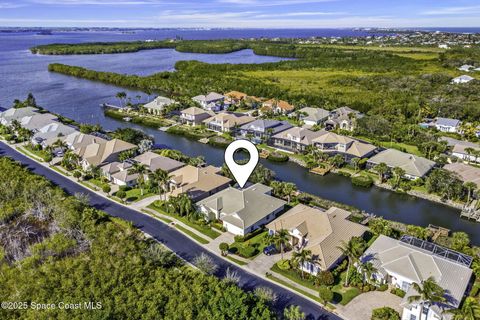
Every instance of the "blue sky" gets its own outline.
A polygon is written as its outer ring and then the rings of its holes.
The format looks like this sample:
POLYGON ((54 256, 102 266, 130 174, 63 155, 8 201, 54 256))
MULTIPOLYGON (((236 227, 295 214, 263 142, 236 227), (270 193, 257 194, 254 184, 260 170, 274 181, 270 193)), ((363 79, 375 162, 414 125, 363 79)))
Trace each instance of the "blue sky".
POLYGON ((215 27, 256 28, 317 28, 340 27, 480 27, 480 0, 474 0, 301 0, 118 0, 0 0, 0 26, 96 26, 119 27, 215 27))

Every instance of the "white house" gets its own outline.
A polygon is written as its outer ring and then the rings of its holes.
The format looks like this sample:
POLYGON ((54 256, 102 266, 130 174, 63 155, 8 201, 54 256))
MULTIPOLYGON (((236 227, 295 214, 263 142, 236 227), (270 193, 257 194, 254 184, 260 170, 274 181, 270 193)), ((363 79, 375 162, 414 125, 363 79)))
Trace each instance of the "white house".
POLYGON ((438 117, 435 121, 434 125, 436 129, 443 132, 458 133, 460 130, 461 121, 456 119, 438 117))
POLYGON ((454 156, 465 161, 472 162, 479 162, 480 160, 479 153, 480 155, 480 146, 474 143, 462 141, 461 143, 458 143, 454 145, 452 152, 452 156, 454 156))
POLYGON ((200 104, 202 108, 208 110, 213 111, 217 111, 222 110, 224 101, 225 101, 225 96, 215 92, 211 92, 206 95, 199 95, 192 98, 192 100, 200 104))
POLYGON ((380 235, 366 251, 360 259, 361 263, 371 263, 377 270, 372 276, 372 280, 378 283, 385 283, 402 290, 406 293, 401 305, 403 309, 402 320, 429 320, 450 319, 449 314, 445 312, 450 309, 458 308, 469 284, 472 274, 470 267, 473 259, 467 255, 406 235, 399 240, 380 235), (408 297, 418 294, 412 285, 414 283, 420 284, 429 277, 433 277, 437 284, 445 290, 446 303, 423 304, 423 308, 419 302, 408 303, 408 297))
POLYGON ((466 72, 470 72, 472 68, 473 69, 476 68, 472 65, 469 65, 465 64, 458 68, 458 70, 466 72))
POLYGON ((454 84, 464 84, 469 82, 475 79, 475 78, 472 77, 467 75, 463 75, 452 79, 451 83, 454 84))
POLYGON ((173 100, 165 97, 159 96, 152 101, 144 105, 143 108, 147 110, 148 112, 153 114, 160 115, 165 107, 173 104, 177 102, 173 100))
POLYGON ((276 218, 276 214, 283 210, 286 202, 280 199, 271 196, 271 188, 261 184, 254 184, 247 188, 241 190, 230 187, 214 194, 198 202, 197 205, 202 213, 205 215, 208 220, 221 220, 226 230, 235 235, 244 235, 257 229, 276 218))

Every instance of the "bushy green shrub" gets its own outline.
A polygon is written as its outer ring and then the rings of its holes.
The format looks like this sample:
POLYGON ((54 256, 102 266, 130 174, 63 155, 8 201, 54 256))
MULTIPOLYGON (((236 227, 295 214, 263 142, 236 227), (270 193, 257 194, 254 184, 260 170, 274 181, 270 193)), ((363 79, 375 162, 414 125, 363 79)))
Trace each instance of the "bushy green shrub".
POLYGON ((111 187, 109 185, 105 185, 102 187, 102 191, 106 193, 109 193, 111 191, 111 187))
POLYGON ((315 281, 317 285, 332 285, 334 282, 334 277, 331 271, 326 270, 318 273, 316 278, 315 281))
POLYGON ((244 236, 239 235, 235 235, 237 236, 234 236, 234 241, 237 242, 241 243, 245 241, 245 240, 244 236))
POLYGON ((249 258, 252 257, 258 253, 258 251, 255 247, 251 246, 241 246, 243 247, 239 247, 238 252, 239 255, 245 258, 249 258))
POLYGON ((290 260, 286 259, 282 259, 284 260, 281 260, 277 262, 277 266, 282 270, 289 270, 291 269, 291 265, 290 260))
POLYGON ((351 178, 351 181, 353 185, 367 188, 372 186, 373 184, 373 180, 370 176, 366 176, 360 175, 351 178))
POLYGON ((371 320, 399 320, 401 319, 399 313, 395 310, 389 307, 381 307, 383 308, 378 308, 373 310, 372 313, 371 320))
POLYGON ((324 303, 331 302, 333 299, 334 294, 333 293, 327 286, 321 286, 319 289, 319 296, 320 298, 324 303))
POLYGON ((274 162, 285 162, 289 160, 289 157, 287 155, 279 153, 272 153, 268 155, 267 159, 274 162))
POLYGON ((122 199, 126 197, 126 192, 122 190, 118 190, 120 191, 117 191, 115 195, 119 198, 122 199))
POLYGON ((382 291, 382 292, 387 290, 388 289, 388 285, 387 284, 384 284, 380 285, 377 289, 378 291, 382 291))
POLYGON ((402 298, 404 297, 406 293, 404 292, 406 291, 404 291, 399 288, 394 288, 390 291, 393 295, 394 294, 402 298))

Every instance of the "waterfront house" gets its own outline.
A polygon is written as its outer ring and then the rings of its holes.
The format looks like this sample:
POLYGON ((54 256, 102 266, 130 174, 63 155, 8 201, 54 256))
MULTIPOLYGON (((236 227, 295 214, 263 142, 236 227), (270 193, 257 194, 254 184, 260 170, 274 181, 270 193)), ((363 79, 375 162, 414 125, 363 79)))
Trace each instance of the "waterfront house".
POLYGON ((268 120, 263 119, 259 119, 244 125, 240 126, 240 132, 239 137, 249 139, 255 143, 268 142, 272 136, 293 127, 288 121, 268 120))
POLYGON ((245 93, 237 91, 231 91, 225 94, 226 100, 229 104, 233 105, 237 105, 244 101, 247 96, 245 93))
POLYGON ((202 122, 208 118, 212 117, 215 114, 212 112, 208 112, 203 109, 196 107, 191 107, 181 111, 180 121, 184 124, 190 125, 194 126, 202 124, 202 122))
POLYGON ((480 168, 475 167, 464 163, 456 162, 458 163, 451 163, 447 164, 442 168, 444 169, 451 172, 455 173, 463 182, 471 182, 475 183, 479 188, 480 186, 480 168))
POLYGON ((447 118, 437 117, 434 122, 434 127, 438 130, 442 132, 444 132, 459 133, 460 129, 461 121, 456 119, 447 118))
POLYGON ((105 143, 108 141, 107 140, 90 134, 86 134, 78 132, 75 132, 70 134, 65 137, 64 141, 71 150, 75 151, 87 146, 90 144, 95 143, 105 143))
POLYGON ((293 152, 303 152, 306 150, 307 146, 312 145, 314 140, 324 134, 321 132, 316 132, 303 128, 293 127, 289 129, 281 132, 277 134, 272 137, 274 147, 288 151, 293 152))
POLYGON ((272 112, 275 114, 283 114, 285 115, 290 113, 294 111, 295 107, 287 102, 283 100, 274 99, 270 99, 270 100, 263 102, 261 110, 264 113, 268 112, 272 112))
POLYGON ((446 311, 450 309, 458 308, 465 294, 472 275, 470 267, 472 261, 471 257, 440 246, 436 244, 405 235, 399 241, 381 234, 366 251, 360 259, 362 263, 372 263, 376 270, 371 278, 378 283, 385 283, 392 287, 399 288, 406 293, 401 304, 403 308, 402 320, 427 320, 450 319, 450 315, 446 311), (430 277, 433 277, 437 284, 446 291, 446 301, 442 303, 424 303, 422 309, 419 302, 408 303, 408 297, 420 294, 412 287, 413 282, 419 284, 430 277))
POLYGON ((215 92, 211 92, 206 95, 199 95, 192 98, 192 100, 196 102, 204 109, 211 111, 218 111, 223 110, 223 106, 225 101, 225 96, 215 92))
POLYGON ((11 125, 13 120, 19 121, 23 118, 25 117, 37 115, 38 113, 37 114, 38 109, 31 107, 25 107, 23 108, 13 108, 7 109, 7 110, 0 113, 0 124, 5 125, 11 125))
POLYGON ((20 119, 20 124, 22 127, 32 131, 35 132, 49 124, 54 122, 58 120, 57 116, 54 115, 49 113, 37 113, 35 114, 26 116, 20 119))
POLYGON ((284 209, 286 202, 280 199, 271 196, 271 188, 262 184, 254 184, 249 187, 244 189, 238 189, 231 187, 214 194, 198 202, 197 205, 200 211, 205 215, 207 220, 221 220, 224 228, 230 233, 243 236, 262 227, 262 226, 276 218, 276 215, 284 209))
POLYGON ((350 162, 354 158, 365 158, 369 157, 374 154, 377 148, 373 145, 368 143, 361 142, 355 139, 345 136, 339 135, 335 133, 323 130, 318 132, 320 135, 312 140, 312 144, 317 148, 323 152, 327 153, 331 155, 337 154, 341 154, 346 162, 350 162))
POLYGON ((150 151, 148 151, 139 155, 132 159, 133 161, 144 164, 149 170, 153 172, 159 169, 167 172, 171 172, 180 168, 186 165, 182 162, 166 157, 160 155, 150 151))
POLYGON ((393 149, 387 149, 370 158, 367 162, 367 168, 371 169, 372 168, 381 163, 384 163, 391 169, 398 167, 402 168, 405 172, 404 178, 412 180, 424 177, 427 173, 431 171, 435 165, 435 162, 422 157, 403 152, 393 149))
POLYGON ((168 196, 177 196, 182 193, 186 193, 193 201, 198 201, 228 187, 232 180, 224 176, 220 175, 221 169, 216 167, 210 166, 200 168, 188 165, 171 172, 171 179, 169 185, 169 192, 168 196))
POLYGON ((80 156, 81 160, 82 169, 87 170, 91 167, 101 166, 110 162, 119 161, 119 154, 125 151, 135 149, 137 148, 137 146, 127 142, 117 139, 112 140, 108 141, 102 140, 104 141, 99 140, 87 145, 77 149, 75 152, 80 156))
POLYGON ((462 141, 458 141, 453 147, 452 152, 452 156, 456 157, 464 161, 471 162, 480 162, 480 146, 477 144, 470 142, 462 141))
POLYGON ((331 130, 337 128, 344 130, 353 131, 356 125, 356 119, 363 117, 363 114, 358 111, 352 109, 348 107, 340 107, 331 111, 328 118, 325 122, 325 126, 327 130, 331 130))
POLYGON ((33 136, 31 140, 33 144, 39 144, 43 147, 51 146, 59 140, 62 141, 69 135, 72 134, 79 133, 76 128, 54 121, 48 124, 37 130, 37 131, 33 136))
POLYGON ((313 261, 305 263, 301 268, 305 271, 315 275, 320 271, 329 270, 343 260, 343 256, 341 251, 338 247, 342 245, 342 242, 347 242, 353 237, 361 237, 369 228, 346 219, 352 214, 345 210, 334 207, 332 207, 326 211, 301 204, 299 204, 294 207, 275 220, 266 225, 270 235, 272 235, 282 229, 288 230, 290 237, 290 244, 294 250, 299 251, 306 249, 312 252, 313 261))
POLYGON ((473 80, 475 80, 476 79, 472 77, 467 75, 463 75, 452 79, 451 83, 454 84, 464 84, 469 82, 473 80))
POLYGON ((330 112, 326 110, 321 108, 306 107, 297 111, 300 115, 300 120, 302 120, 303 121, 305 125, 312 126, 321 124, 325 122, 328 118, 330 114, 330 112))
POLYGON ((148 103, 147 103, 142 107, 150 113, 156 115, 161 115, 165 107, 177 103, 173 100, 162 96, 158 96, 152 101, 148 103))
POLYGON ((212 130, 219 133, 235 133, 239 127, 255 120, 255 118, 241 114, 239 114, 228 112, 222 112, 215 115, 203 121, 208 129, 212 130))

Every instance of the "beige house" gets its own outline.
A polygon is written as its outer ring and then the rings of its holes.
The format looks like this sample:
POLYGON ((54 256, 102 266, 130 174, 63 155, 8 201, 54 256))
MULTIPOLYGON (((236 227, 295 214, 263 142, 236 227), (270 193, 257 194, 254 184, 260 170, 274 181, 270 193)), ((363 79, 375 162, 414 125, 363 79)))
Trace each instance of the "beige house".
POLYGON ((203 121, 208 129, 212 130, 219 133, 225 133, 223 132, 232 133, 237 132, 240 126, 251 122, 255 120, 255 118, 241 114, 237 114, 228 112, 223 112, 218 114, 203 121))
POLYGON ((149 113, 157 115, 161 115, 165 107, 173 104, 177 102, 173 100, 165 97, 159 96, 152 101, 144 105, 143 108, 147 110, 149 113))
POLYGON ((274 147, 292 152, 302 152, 306 150, 307 146, 312 145, 314 140, 324 134, 321 132, 316 132, 303 128, 293 127, 289 129, 276 134, 272 138, 274 147))
POLYGON ((71 149, 75 151, 87 146, 90 144, 95 143, 105 143, 108 141, 104 139, 90 134, 87 134, 76 132, 67 136, 64 141, 68 146, 71 149))
POLYGON ((365 158, 370 156, 374 153, 377 148, 373 144, 364 143, 346 136, 339 135, 335 133, 327 131, 320 131, 321 135, 318 137, 313 139, 312 142, 313 145, 323 152, 333 154, 340 154, 344 156, 345 161, 349 162, 352 158, 365 158))
POLYGON ((108 180, 117 185, 124 186, 129 186, 131 187, 137 184, 137 180, 140 174, 134 173, 129 173, 129 170, 132 166, 132 164, 125 162, 122 163, 115 161, 105 165, 100 168, 102 175, 106 177, 108 180))
POLYGON ((447 164, 442 168, 444 169, 454 173, 464 182, 471 182, 475 183, 479 188, 480 186, 480 168, 475 167, 464 163, 456 162, 458 163, 453 163, 447 164))
POLYGON ((264 102, 263 102, 261 110, 263 112, 272 112, 276 114, 288 114, 294 111, 295 107, 287 102, 283 100, 273 99, 271 99, 264 102))
POLYGON ((208 112, 203 109, 196 107, 191 107, 181 111, 181 114, 180 119, 183 124, 191 125, 193 126, 202 124, 203 121, 215 115, 216 114, 212 112, 208 112))
POLYGON ((119 161, 118 160, 119 153, 129 150, 137 148, 137 146, 127 142, 118 139, 114 139, 109 141, 96 141, 80 148, 75 151, 82 159, 81 163, 84 170, 88 170, 91 166, 100 166, 109 162, 119 161))
POLYGON ((186 165, 182 162, 166 157, 160 155, 150 151, 148 151, 132 159, 135 161, 143 164, 148 167, 149 170, 153 172, 159 169, 167 172, 171 172, 180 168, 186 165))
POLYGON ((340 107, 330 112, 330 114, 327 121, 325 121, 325 126, 328 130, 332 129, 339 128, 343 130, 353 131, 356 126, 356 120, 364 116, 360 112, 355 110, 348 107, 340 107))
POLYGON ((290 243, 294 249, 299 251, 303 249, 311 250, 313 259, 312 263, 305 263, 301 269, 312 274, 316 274, 321 271, 330 269, 336 265, 344 258, 341 251, 338 247, 344 242, 348 242, 353 237, 361 237, 368 229, 367 227, 347 220, 351 213, 342 209, 333 207, 326 211, 299 204, 275 220, 266 225, 270 234, 274 234, 282 229, 288 230, 290 237, 290 243))
POLYGON ((242 236, 261 227, 275 218, 277 214, 283 210, 286 202, 280 199, 271 196, 271 188, 261 184, 254 184, 247 188, 241 190, 231 187, 223 190, 198 202, 197 205, 202 213, 206 216, 208 220, 221 220, 225 229, 232 234, 242 236))
POLYGON ((209 166, 200 168, 188 165, 172 172, 171 173, 172 178, 171 178, 169 186, 170 191, 167 196, 178 196, 179 194, 186 193, 192 200, 196 201, 200 200, 228 187, 231 181, 232 180, 220 174, 221 169, 213 166, 209 166))
POLYGON ((240 103, 242 101, 247 97, 247 94, 242 92, 236 91, 231 91, 225 94, 226 100, 228 102, 231 104, 235 105, 240 103))

